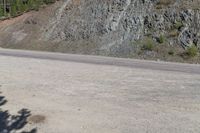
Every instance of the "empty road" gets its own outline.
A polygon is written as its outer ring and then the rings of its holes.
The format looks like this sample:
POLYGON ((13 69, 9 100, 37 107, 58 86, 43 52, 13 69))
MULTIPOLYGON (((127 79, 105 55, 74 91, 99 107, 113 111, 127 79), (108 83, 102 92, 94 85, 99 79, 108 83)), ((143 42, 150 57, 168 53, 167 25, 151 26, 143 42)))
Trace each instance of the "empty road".
POLYGON ((10 113, 15 114, 19 109, 28 108, 31 112, 32 116, 43 116, 45 119, 41 122, 30 121, 23 130, 29 130, 36 127, 38 133, 170 133, 200 133, 200 65, 183 64, 136 60, 105 57, 76 55, 54 53, 1 49, 0 52, 0 88, 1 96, 5 96, 6 100, 8 101, 5 105, 0 107, 4 110, 9 110, 10 113))

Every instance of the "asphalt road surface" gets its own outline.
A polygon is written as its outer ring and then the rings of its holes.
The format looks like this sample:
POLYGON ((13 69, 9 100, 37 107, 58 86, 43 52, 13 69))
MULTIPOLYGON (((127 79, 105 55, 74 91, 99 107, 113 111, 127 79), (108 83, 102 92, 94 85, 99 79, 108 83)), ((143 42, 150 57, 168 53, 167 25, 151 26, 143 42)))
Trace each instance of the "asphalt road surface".
POLYGON ((8 102, 3 106, 0 107, 4 110, 9 110, 10 113, 15 114, 19 109, 26 108, 31 111, 32 116, 45 116, 44 122, 31 121, 25 126, 24 130, 29 130, 36 127, 39 133, 200 133, 200 65, 185 64, 135 60, 92 56, 74 55, 54 53, 17 50, 0 49, 0 89, 1 95, 5 97, 8 102))

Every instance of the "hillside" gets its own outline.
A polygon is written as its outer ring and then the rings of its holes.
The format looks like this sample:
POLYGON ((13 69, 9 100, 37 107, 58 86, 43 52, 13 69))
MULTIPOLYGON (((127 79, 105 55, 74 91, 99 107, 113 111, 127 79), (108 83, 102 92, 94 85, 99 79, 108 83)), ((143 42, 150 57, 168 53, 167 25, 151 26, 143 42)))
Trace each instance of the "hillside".
POLYGON ((90 54, 111 56, 135 58, 150 59, 157 59, 169 61, 191 62, 195 63, 200 61, 199 54, 200 40, 200 4, 199 0, 127 0, 61 0, 51 5, 40 8, 39 11, 33 11, 26 13, 21 16, 0 22, 0 46, 2 47, 28 49, 62 52, 84 54, 90 54))

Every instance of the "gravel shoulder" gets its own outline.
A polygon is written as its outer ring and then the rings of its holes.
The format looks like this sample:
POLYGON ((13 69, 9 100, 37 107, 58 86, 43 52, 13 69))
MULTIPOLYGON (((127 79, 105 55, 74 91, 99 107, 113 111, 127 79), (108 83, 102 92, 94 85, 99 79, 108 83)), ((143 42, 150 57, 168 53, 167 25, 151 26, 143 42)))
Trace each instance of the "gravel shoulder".
MULTIPOLYGON (((9 102, 2 107, 14 113, 23 108, 27 108, 31 111, 32 115, 40 115, 46 118, 40 123, 27 123, 26 129, 37 128, 38 133, 64 133, 68 132, 73 133, 135 133, 185 133, 191 132, 196 133, 200 132, 200 81, 200 77, 199 73, 183 71, 172 71, 147 69, 136 67, 125 67, 123 66, 67 61, 32 58, 5 56, 0 55, 0 90, 9 102)), ((197 71, 198 65, 188 65, 197 71)), ((183 67, 189 67, 185 64, 177 64, 183 67)))

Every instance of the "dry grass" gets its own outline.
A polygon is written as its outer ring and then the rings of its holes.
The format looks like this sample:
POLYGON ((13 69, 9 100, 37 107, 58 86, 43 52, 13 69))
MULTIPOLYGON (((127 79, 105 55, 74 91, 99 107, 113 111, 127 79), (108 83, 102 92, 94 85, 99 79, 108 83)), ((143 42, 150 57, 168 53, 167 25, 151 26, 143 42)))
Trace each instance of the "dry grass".
POLYGON ((174 0, 161 0, 156 4, 159 5, 166 6, 170 5, 174 3, 174 0))
MULTIPOLYGON (((200 0, 183 0, 181 1, 180 1, 179 5, 182 5, 177 8, 181 9, 200 9, 200 0)), ((177 0, 159 0, 159 2, 157 3, 155 8, 158 9, 162 9, 174 4, 176 1, 177 0)))
POLYGON ((200 7, 200 1, 198 0, 182 0, 181 3, 182 1, 181 5, 183 5, 179 8, 186 9, 199 9, 200 7))
POLYGON ((161 0, 156 4, 155 8, 159 10, 160 9, 162 9, 168 6, 173 4, 175 2, 172 0, 161 0))
POLYGON ((177 30, 173 30, 169 32, 169 37, 174 37, 172 38, 177 37, 178 37, 179 34, 177 30))

